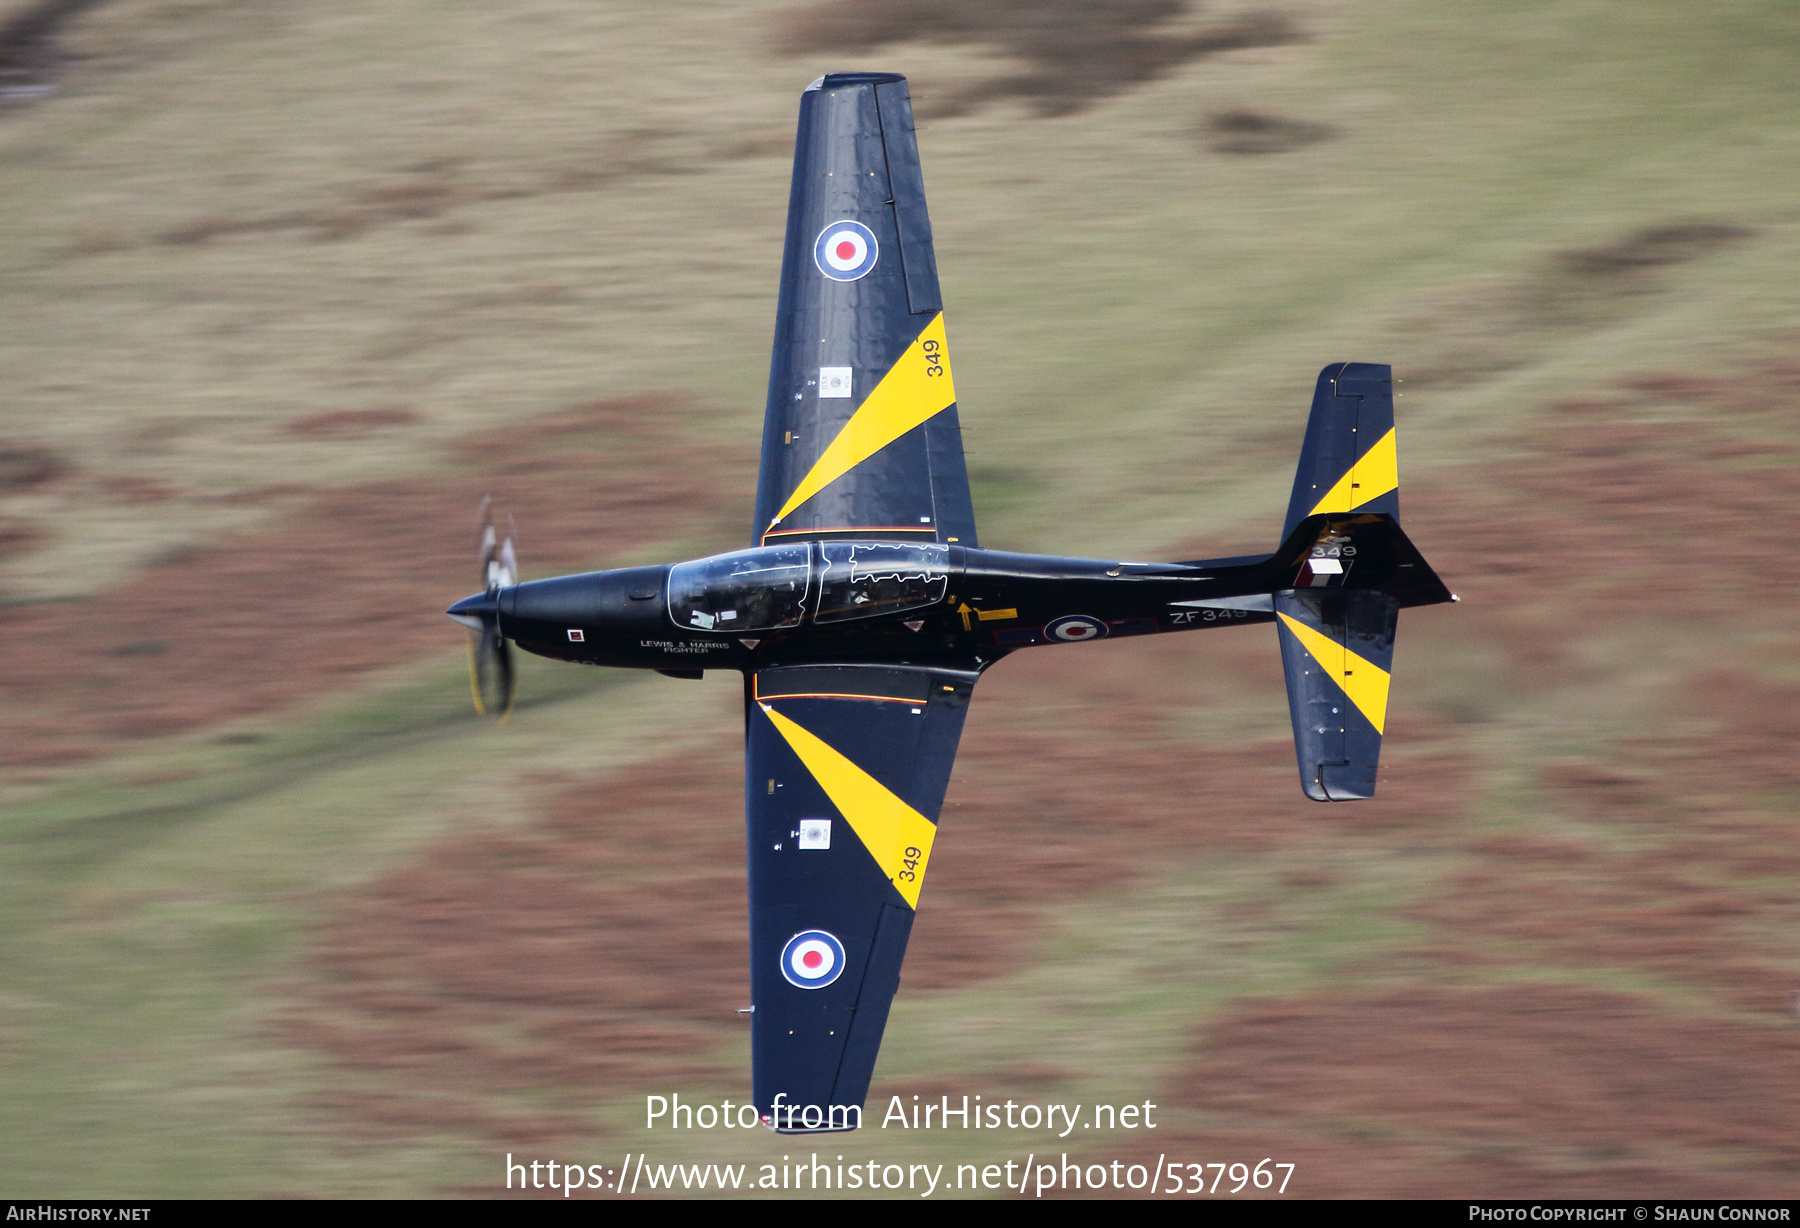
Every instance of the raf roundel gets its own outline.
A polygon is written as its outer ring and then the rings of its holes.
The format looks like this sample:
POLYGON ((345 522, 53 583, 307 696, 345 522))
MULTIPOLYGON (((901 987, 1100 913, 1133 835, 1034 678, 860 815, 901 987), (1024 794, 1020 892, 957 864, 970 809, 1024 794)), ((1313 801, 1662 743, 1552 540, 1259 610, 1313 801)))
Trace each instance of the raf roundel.
POLYGON ((836 937, 824 930, 808 930, 797 934, 788 941, 781 955, 781 972, 790 983, 802 989, 820 989, 833 983, 842 973, 845 963, 844 949, 836 937))
POLYGON ((813 254, 816 266, 827 278, 842 282, 856 281, 872 270, 878 259, 879 251, 877 239, 869 228, 854 220, 841 220, 826 226, 815 241, 813 254))
POLYGON ((1104 638, 1108 633, 1108 626, 1099 619, 1085 615, 1069 615, 1056 619, 1045 627, 1047 636, 1059 641, 1074 642, 1104 638))

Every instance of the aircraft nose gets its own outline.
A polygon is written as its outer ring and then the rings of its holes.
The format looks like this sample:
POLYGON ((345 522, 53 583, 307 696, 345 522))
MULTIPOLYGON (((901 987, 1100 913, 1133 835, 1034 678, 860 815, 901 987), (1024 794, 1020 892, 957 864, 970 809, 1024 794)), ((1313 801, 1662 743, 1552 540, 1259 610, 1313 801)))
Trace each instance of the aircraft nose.
POLYGON ((465 626, 480 630, 484 621, 484 616, 492 617, 497 613, 498 607, 497 592, 488 591, 465 598, 450 606, 446 612, 451 619, 465 626))

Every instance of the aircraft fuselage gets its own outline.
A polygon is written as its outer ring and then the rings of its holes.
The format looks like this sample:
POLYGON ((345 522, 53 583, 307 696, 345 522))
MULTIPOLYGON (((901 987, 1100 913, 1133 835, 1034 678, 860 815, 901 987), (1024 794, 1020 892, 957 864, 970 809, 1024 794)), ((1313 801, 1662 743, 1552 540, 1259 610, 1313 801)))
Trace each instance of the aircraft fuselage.
POLYGON ((1339 586, 1357 569, 1360 582, 1387 590, 1405 606, 1436 598, 1428 568, 1411 580, 1423 561, 1384 516, 1312 517, 1273 555, 1174 563, 1136 562, 1023 554, 960 546, 887 541, 811 541, 733 552, 680 564, 599 571, 520 583, 458 603, 451 613, 469 616, 497 607, 501 633, 527 652, 559 660, 691 675, 708 669, 757 670, 781 665, 838 662, 933 665, 978 670, 1021 647, 1273 621, 1271 594, 1288 589, 1339 586))

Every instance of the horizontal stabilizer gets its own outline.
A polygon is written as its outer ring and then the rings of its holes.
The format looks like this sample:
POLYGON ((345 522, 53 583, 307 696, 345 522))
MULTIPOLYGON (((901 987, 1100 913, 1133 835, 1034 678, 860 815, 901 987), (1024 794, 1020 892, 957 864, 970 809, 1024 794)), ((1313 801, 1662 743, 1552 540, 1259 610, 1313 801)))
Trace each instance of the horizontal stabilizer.
POLYGON ((1310 515, 1356 511, 1387 514, 1399 522, 1398 480, 1391 370, 1387 364, 1335 363, 1324 368, 1319 377, 1282 535, 1284 540, 1310 515))
POLYGON ((1390 595, 1368 588, 1329 587, 1276 592, 1274 602, 1302 786, 1308 797, 1323 802, 1373 797, 1386 712, 1392 657, 1400 602, 1390 595))

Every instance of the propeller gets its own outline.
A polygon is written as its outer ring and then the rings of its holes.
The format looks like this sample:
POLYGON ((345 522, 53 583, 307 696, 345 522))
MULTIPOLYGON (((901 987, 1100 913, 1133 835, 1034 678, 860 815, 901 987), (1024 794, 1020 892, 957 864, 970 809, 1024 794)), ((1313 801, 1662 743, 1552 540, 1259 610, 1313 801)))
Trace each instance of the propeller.
POLYGON ((496 715, 502 724, 508 719, 513 706, 515 674, 510 645, 500 631, 498 613, 498 591, 517 582, 518 571, 514 545, 515 527, 509 515, 506 536, 498 535, 493 521, 492 501, 490 496, 482 501, 479 517, 480 533, 480 577, 485 590, 483 597, 466 600, 453 607, 450 615, 470 630, 470 687, 477 712, 483 715, 496 715))

